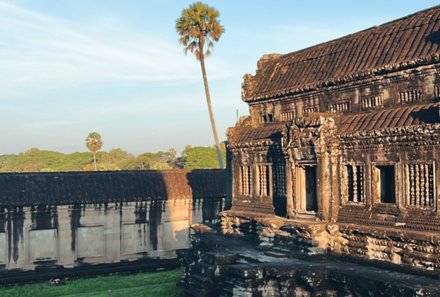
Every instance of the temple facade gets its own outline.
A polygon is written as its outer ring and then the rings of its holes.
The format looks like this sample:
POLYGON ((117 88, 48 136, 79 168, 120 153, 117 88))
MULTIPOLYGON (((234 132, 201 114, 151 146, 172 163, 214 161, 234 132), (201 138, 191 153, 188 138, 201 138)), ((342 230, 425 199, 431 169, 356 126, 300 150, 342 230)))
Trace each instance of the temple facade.
MULTIPOLYGON (((439 208, 440 140, 440 5, 403 18, 334 40, 285 55, 273 54, 263 56, 258 62, 256 75, 245 74, 242 89, 242 98, 249 106, 250 116, 242 117, 236 125, 228 130, 228 162, 231 179, 232 215, 245 217, 275 215, 284 219, 287 224, 321 224, 327 237, 332 238, 318 243, 324 249, 428 269, 440 269, 440 212, 439 208)), ((325 236, 318 232, 312 241, 325 236)))

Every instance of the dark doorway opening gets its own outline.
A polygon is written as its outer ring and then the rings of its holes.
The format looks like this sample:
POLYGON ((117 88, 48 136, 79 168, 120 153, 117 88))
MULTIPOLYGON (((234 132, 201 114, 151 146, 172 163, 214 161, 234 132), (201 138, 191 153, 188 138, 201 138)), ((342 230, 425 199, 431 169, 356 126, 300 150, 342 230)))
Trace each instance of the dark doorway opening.
POLYGON ((306 211, 318 211, 317 194, 317 177, 316 166, 305 166, 305 205, 306 211))
POLYGON ((390 165, 386 166, 377 166, 378 178, 378 190, 380 197, 380 203, 396 203, 395 192, 395 173, 394 166, 390 165))

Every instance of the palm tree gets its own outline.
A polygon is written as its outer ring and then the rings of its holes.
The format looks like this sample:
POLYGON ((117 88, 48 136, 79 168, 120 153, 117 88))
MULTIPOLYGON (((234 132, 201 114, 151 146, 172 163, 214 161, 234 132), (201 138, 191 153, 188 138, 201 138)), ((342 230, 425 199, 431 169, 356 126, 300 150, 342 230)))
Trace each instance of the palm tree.
POLYGON ((215 121, 212 108, 208 83, 205 66, 205 56, 210 56, 214 43, 218 41, 224 31, 224 27, 220 24, 218 19, 220 15, 219 11, 201 2, 195 2, 182 11, 182 15, 176 21, 176 29, 180 37, 179 41, 185 48, 185 55, 189 51, 194 54, 196 58, 200 61, 205 91, 211 125, 213 131, 217 155, 220 168, 224 168, 217 132, 215 121))
POLYGON ((96 154, 102 147, 103 143, 100 134, 96 132, 91 132, 86 139, 86 145, 90 152, 94 153, 93 154, 94 169, 96 172, 97 168, 96 159, 96 154))

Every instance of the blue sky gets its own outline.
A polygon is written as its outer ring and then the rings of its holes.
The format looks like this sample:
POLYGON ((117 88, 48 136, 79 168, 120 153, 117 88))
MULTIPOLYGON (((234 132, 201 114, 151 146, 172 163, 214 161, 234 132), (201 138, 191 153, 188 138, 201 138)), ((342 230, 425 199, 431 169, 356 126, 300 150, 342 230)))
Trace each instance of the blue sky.
MULTIPOLYGON (((181 151, 185 145, 211 145, 213 141, 205 100, 199 65, 193 56, 184 54, 175 31, 175 20, 192 1, 140 0, 20 0, 10 1, 0 0, 0 136, 0 153, 16 153, 34 147, 64 152, 85 151, 84 140, 89 132, 94 131, 101 133, 104 143, 103 149, 121 148, 136 154, 173 148, 181 151)), ((250 0, 232 1, 205 1, 220 10, 222 23, 226 31, 214 49, 213 56, 206 61, 215 113, 220 137, 224 140, 227 127, 233 126, 236 120, 236 109, 242 115, 247 114, 247 107, 240 99, 242 76, 246 73, 254 73, 257 61, 264 53, 287 53, 380 24, 439 4, 438 0, 326 1, 274 1, 250 0)))

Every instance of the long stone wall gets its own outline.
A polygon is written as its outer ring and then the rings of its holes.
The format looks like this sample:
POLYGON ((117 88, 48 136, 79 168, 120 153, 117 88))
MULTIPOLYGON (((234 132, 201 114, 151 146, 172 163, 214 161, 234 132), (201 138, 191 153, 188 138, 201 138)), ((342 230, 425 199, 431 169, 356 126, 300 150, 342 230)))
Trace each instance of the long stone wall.
POLYGON ((192 223, 211 222, 217 221, 217 214, 224 209, 226 193, 226 172, 219 170, 170 170, 168 171, 140 171, 120 172, 0 174, 0 273, 13 270, 35 270, 53 268, 75 268, 87 265, 108 264, 175 258, 175 250, 189 247, 189 228, 192 223))

